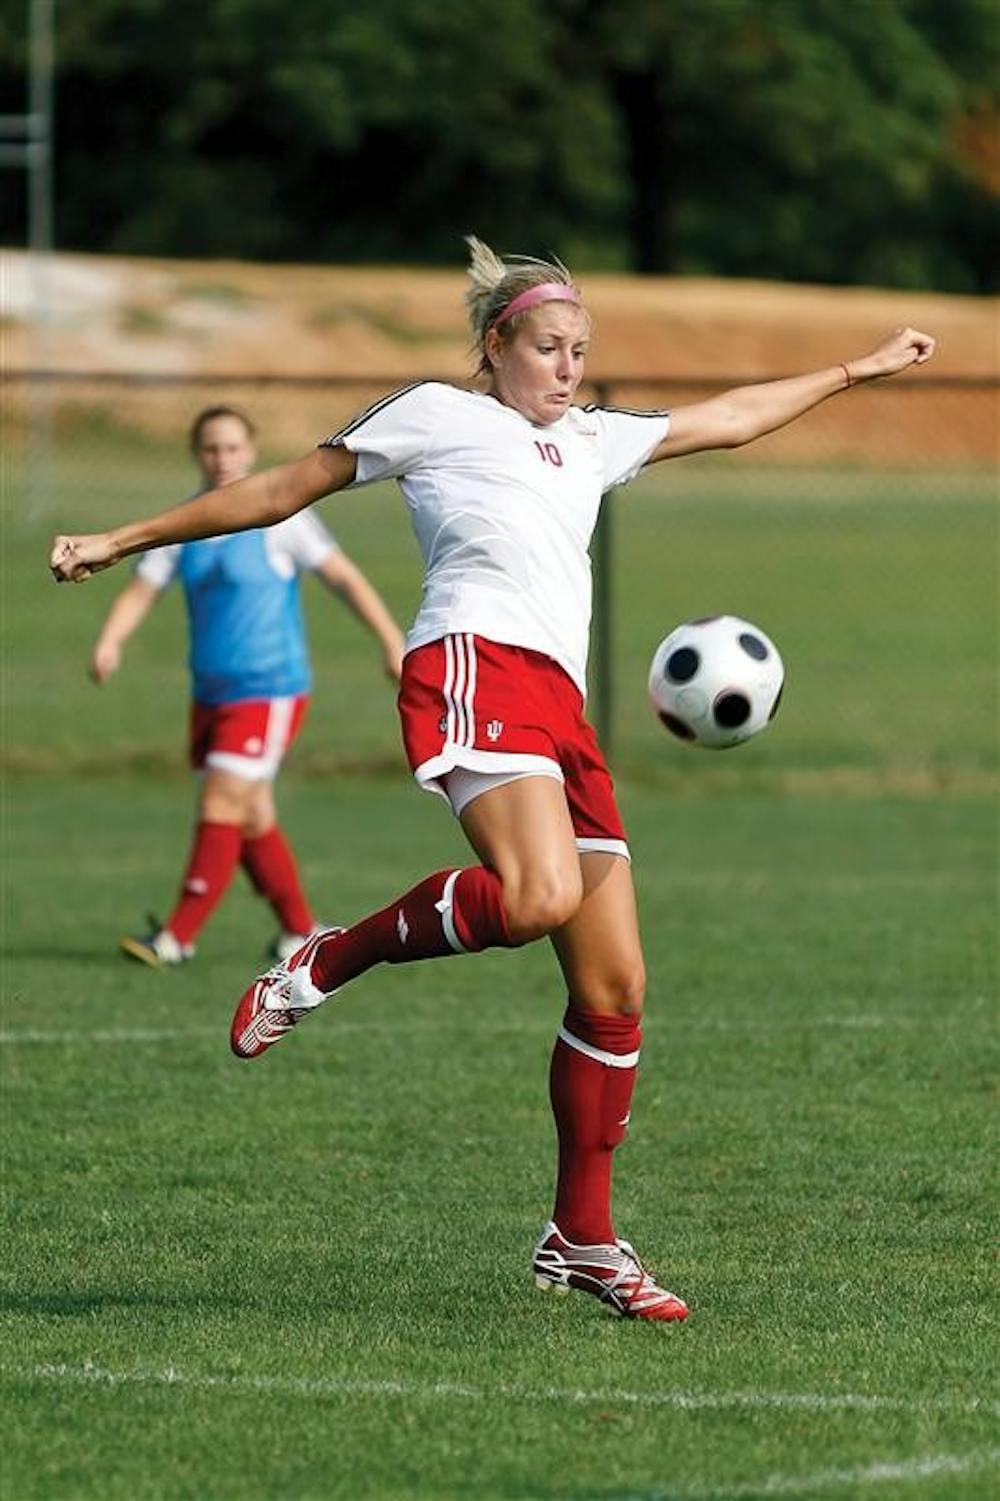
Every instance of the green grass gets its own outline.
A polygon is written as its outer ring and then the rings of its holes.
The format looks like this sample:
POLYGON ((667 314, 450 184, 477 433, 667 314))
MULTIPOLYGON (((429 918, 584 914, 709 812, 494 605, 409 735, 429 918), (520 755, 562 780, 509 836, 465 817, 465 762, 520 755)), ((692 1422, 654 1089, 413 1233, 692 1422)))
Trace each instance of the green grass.
MULTIPOLYGON (((614 750, 617 767, 667 790, 729 787, 735 778, 778 783, 790 776, 847 773, 877 785, 980 783, 996 767, 996 513, 990 478, 974 471, 939 474, 755 470, 734 462, 690 460, 658 467, 616 498, 614 534, 614 750), (723 611, 744 614, 770 632, 785 655, 788 679, 778 728, 733 756, 691 755, 666 743, 646 701, 645 669, 659 639, 685 618, 723 611)), ((190 492, 193 478, 183 452, 94 420, 93 412, 69 425, 57 450, 54 496, 48 516, 8 526, 9 748, 24 756, 37 752, 66 761, 99 746, 101 757, 162 761, 186 702, 181 602, 173 590, 133 642, 124 674, 100 695, 101 736, 81 732, 80 712, 88 703, 77 682, 99 622, 126 573, 112 570, 81 589, 47 589, 42 563, 52 531, 90 529, 161 508, 190 492)), ((304 587, 316 660, 317 692, 299 764, 319 769, 364 758, 400 765, 392 693, 380 690, 377 653, 339 604, 308 581, 304 587)), ((393 486, 326 500, 319 511, 406 622, 419 602, 419 561, 405 512, 393 486)), ((174 733, 175 763, 180 764, 182 734, 174 733)))
MULTIPOLYGON (((702 470, 667 465, 618 497, 616 667, 619 753, 654 776, 665 764, 656 724, 650 720, 637 670, 672 623, 705 613, 740 613, 766 628, 783 652, 788 676, 779 733, 747 748, 746 769, 765 764, 772 771, 851 767, 886 777, 921 771, 947 778, 995 765, 996 692, 995 617, 996 512, 984 481, 973 478, 766 473, 726 494, 718 468, 702 470)), ((683 757, 678 763, 700 779, 703 768, 683 757)))
MULTIPOLYGON (((182 788, 123 778, 111 798, 87 778, 16 781, 6 1069, 6 1493, 16 1498, 262 1496, 558 1498, 767 1495, 766 1479, 813 1476, 944 1456, 967 1462, 990 1443, 990 1274, 987 1202, 991 967, 989 891, 995 853, 981 807, 970 801, 868 802, 735 796, 719 808, 625 786, 652 977, 646 1049, 632 1139, 620 1156, 618 1221, 694 1306, 687 1328, 654 1330, 612 1324, 587 1299, 547 1300, 530 1291, 526 1256, 548 1206, 552 1153, 544 1074, 561 995, 547 948, 378 972, 255 1066, 230 1061, 224 1039, 231 1004, 269 929, 247 892, 235 890, 185 972, 157 976, 117 961, 112 943, 144 898, 166 901, 184 848, 182 788)), ((310 883, 332 917, 351 918, 462 847, 445 813, 401 783, 289 781, 284 802, 310 883)), ((983 1472, 923 1480, 920 1497, 981 1497, 983 1472)), ((885 1482, 878 1497, 911 1496, 911 1484, 885 1482)))
MULTIPOLYGON (((272 931, 268 917, 239 880, 184 971, 159 976, 117 960, 118 932, 171 901, 187 843, 191 794, 181 770, 185 693, 178 600, 165 599, 135 643, 121 677, 98 694, 82 674, 89 645, 121 573, 56 591, 43 574, 46 532, 123 517, 184 492, 190 478, 174 451, 91 427, 48 520, 8 526, 5 917, 3 1343, 5 1501, 341 1498, 350 1501, 748 1501, 770 1497, 977 1501, 987 1493, 997 1405, 992 1375, 990 1182, 997 854, 992 796, 990 517, 984 483, 973 476, 774 475, 675 465, 619 499, 616 766, 632 841, 650 975, 649 1016, 632 1136, 619 1157, 617 1223, 693 1307, 683 1329, 615 1324, 585 1298, 545 1299, 530 1289, 529 1248, 548 1210, 554 1149, 544 1081, 562 994, 547 946, 372 973, 258 1064, 236 1064, 225 1047, 231 1005, 272 931), (663 739, 644 704, 644 663, 660 635, 679 618, 719 607, 745 612, 776 635, 789 663, 789 697, 773 730, 735 756, 700 756, 663 739)), ((362 633, 312 589, 316 709, 280 788, 285 817, 321 912, 350 921, 431 868, 466 856, 444 807, 411 789, 398 756, 392 700, 362 633)), ((418 580, 399 502, 380 492, 327 505, 337 531, 403 615, 416 603, 418 580)))

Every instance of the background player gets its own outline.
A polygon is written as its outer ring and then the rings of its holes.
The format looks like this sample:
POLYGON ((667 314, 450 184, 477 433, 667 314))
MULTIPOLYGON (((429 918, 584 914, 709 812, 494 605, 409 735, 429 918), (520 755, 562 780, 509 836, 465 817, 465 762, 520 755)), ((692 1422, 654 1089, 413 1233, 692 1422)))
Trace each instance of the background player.
MULTIPOLYGON (((257 891, 269 901, 281 928, 272 948, 277 958, 288 957, 315 927, 292 850, 277 820, 273 784, 284 755, 298 733, 307 708, 311 673, 298 589, 298 573, 308 569, 339 596, 379 641, 387 674, 399 681, 403 637, 380 597, 314 514, 303 511, 266 530, 253 529, 233 536, 172 546, 144 556, 108 613, 90 659, 90 673, 101 684, 119 668, 124 646, 169 584, 179 578, 184 590, 189 620, 192 690, 190 749, 192 765, 202 773, 195 834, 181 889, 171 915, 144 935, 122 938, 123 952, 155 968, 191 958, 196 937, 224 893, 240 862, 257 891)), ((202 475, 202 490, 227 485, 248 475, 255 461, 254 430, 248 416, 229 406, 214 406, 197 415, 190 431, 190 448, 202 475)))
POLYGON ((504 262, 472 240, 470 313, 488 389, 473 392, 422 382, 386 397, 304 458, 156 517, 91 537, 57 537, 49 563, 57 579, 78 581, 144 547, 275 521, 336 490, 388 477, 399 479, 427 568, 422 605, 407 642, 400 701, 404 740, 418 783, 448 798, 481 864, 432 873, 385 908, 347 928, 314 936, 291 960, 256 980, 240 998, 231 1041, 239 1056, 256 1057, 335 991, 370 967, 551 938, 570 999, 551 1057, 550 1094, 560 1144, 555 1209, 535 1249, 533 1267, 539 1285, 587 1290, 623 1316, 662 1322, 685 1318, 685 1303, 658 1285, 611 1223, 611 1162, 627 1130, 641 1038, 644 972, 627 844, 603 757, 582 711, 590 600, 588 546, 603 492, 632 478, 645 464, 703 450, 739 446, 784 425, 851 384, 893 374, 931 357, 934 340, 912 329, 899 330, 867 355, 805 375, 741 388, 667 413, 574 406, 591 328, 581 295, 563 265, 523 259, 504 262))

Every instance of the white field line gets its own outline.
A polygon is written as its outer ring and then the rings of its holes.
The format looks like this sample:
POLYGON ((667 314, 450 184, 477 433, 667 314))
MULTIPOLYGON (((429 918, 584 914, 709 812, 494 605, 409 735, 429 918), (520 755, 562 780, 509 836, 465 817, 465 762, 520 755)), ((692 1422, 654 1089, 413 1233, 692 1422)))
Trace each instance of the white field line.
POLYGON ((853 1469, 829 1469, 798 1477, 790 1475, 772 1475, 760 1481, 745 1481, 726 1485, 724 1489, 689 1489, 638 1493, 617 1497, 614 1501, 742 1501, 757 1501, 757 1498, 788 1495, 811 1498, 821 1491, 848 1490, 851 1495, 857 1495, 861 1490, 890 1482, 917 1482, 947 1476, 965 1475, 995 1468, 1000 1460, 1000 1448, 973 1452, 965 1455, 934 1455, 908 1461, 886 1462, 853 1469))
POLYGON ((103 1044, 156 1043, 180 1039, 212 1036, 225 1040, 224 1028, 176 1029, 124 1028, 80 1032, 68 1030, 60 1031, 49 1031, 33 1029, 15 1029, 0 1031, 0 1045, 7 1046, 36 1045, 63 1045, 75 1048, 82 1044, 103 1044))
MULTIPOLYGON (((480 1387, 444 1382, 432 1383, 185 1374, 171 1366, 159 1371, 110 1371, 89 1363, 82 1366, 54 1364, 21 1367, 0 1365, 0 1373, 14 1379, 76 1383, 115 1389, 126 1385, 180 1387, 198 1391, 249 1392, 304 1397, 370 1396, 380 1398, 545 1402, 560 1404, 620 1404, 685 1411, 767 1409, 804 1409, 815 1412, 864 1411, 996 1411, 987 1403, 920 1403, 894 1398, 845 1394, 642 1392, 548 1388, 533 1389, 504 1383, 480 1387)), ((750 1501, 760 1497, 798 1496, 810 1498, 822 1491, 849 1490, 852 1494, 889 1482, 912 1482, 970 1474, 994 1468, 1000 1461, 1000 1448, 955 1455, 943 1454, 848 1469, 829 1469, 802 1476, 772 1474, 758 1481, 738 1481, 721 1488, 685 1488, 620 1494, 615 1501, 750 1501)))
POLYGON ((45 1364, 26 1366, 0 1363, 0 1374, 9 1378, 115 1387, 126 1385, 175 1386, 198 1390, 245 1391, 303 1397, 359 1396, 440 1400, 494 1401, 498 1400, 577 1405, 626 1405, 639 1408, 693 1411, 802 1410, 816 1413, 853 1412, 878 1412, 976 1414, 1000 1415, 1000 1404, 981 1399, 915 1399, 848 1393, 645 1391, 549 1387, 533 1388, 511 1383, 475 1385, 447 1382, 412 1382, 384 1379, 303 1378, 290 1376, 188 1374, 171 1365, 160 1370, 111 1371, 88 1361, 81 1365, 45 1364))
MULTIPOLYGON (((997 1405, 978 1400, 916 1402, 905 1399, 851 1394, 644 1392, 550 1388, 533 1389, 507 1383, 478 1387, 449 1382, 419 1383, 257 1376, 187 1375, 172 1366, 159 1371, 112 1371, 87 1363, 81 1366, 50 1364, 31 1366, 0 1365, 0 1373, 13 1379, 76 1383, 115 1389, 126 1385, 180 1387, 198 1391, 249 1392, 304 1397, 357 1397, 522 1402, 605 1406, 623 1403, 640 1407, 687 1411, 760 1410, 951 1412, 998 1413, 997 1405)), ((848 1490, 852 1494, 890 1482, 916 1482, 992 1469, 1000 1462, 1000 1448, 955 1455, 943 1454, 902 1461, 886 1461, 864 1467, 829 1469, 802 1476, 772 1474, 758 1481, 738 1481, 721 1488, 676 1488, 619 1495, 615 1501, 752 1501, 760 1497, 798 1496, 810 1498, 822 1491, 848 1490)))
MULTIPOLYGON (((736 1033, 772 1033, 823 1029, 856 1030, 931 1030, 937 1025, 950 1030, 956 1025, 954 1015, 942 1016, 936 1020, 874 1015, 863 1016, 825 1016, 784 1021, 673 1018, 671 1023, 687 1032, 736 1033)), ((91 1031, 20 1028, 0 1029, 0 1046, 59 1045, 78 1047, 82 1044, 151 1044, 211 1037, 225 1042, 229 1021, 213 1027, 159 1028, 134 1027, 95 1029, 91 1031)), ((542 1033, 555 1037, 558 1020, 495 1021, 467 1008, 459 1018, 443 1014, 440 1018, 369 1021, 337 1021, 327 1040, 346 1033, 395 1035, 434 1033, 455 1029, 467 1034, 542 1033)))

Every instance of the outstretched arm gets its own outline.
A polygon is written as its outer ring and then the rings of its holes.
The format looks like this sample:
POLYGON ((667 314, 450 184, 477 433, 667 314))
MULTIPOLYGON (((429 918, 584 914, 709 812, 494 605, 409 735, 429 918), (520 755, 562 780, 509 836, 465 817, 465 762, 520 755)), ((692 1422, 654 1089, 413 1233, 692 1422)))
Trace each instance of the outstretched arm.
POLYGON ((400 680, 403 651, 403 635, 378 592, 357 566, 341 552, 332 551, 315 570, 327 586, 337 594, 380 643, 386 674, 396 682, 400 680))
POLYGON ((57 582, 80 582, 131 554, 156 547, 275 524, 354 480, 356 456, 342 446, 317 448, 299 460, 267 470, 210 491, 185 504, 149 519, 128 524, 106 533, 77 536, 57 536, 50 557, 50 568, 57 582))
POLYGON ((123 646, 145 619, 160 592, 155 585, 142 578, 133 577, 116 598, 107 615, 92 653, 89 665, 90 676, 98 684, 104 683, 120 666, 123 646))
POLYGON ((672 410, 669 434, 649 458, 653 462, 705 450, 742 446, 795 420, 830 396, 850 386, 896 374, 914 364, 925 363, 934 353, 935 339, 912 328, 897 330, 867 355, 809 374, 736 388, 711 399, 672 410))

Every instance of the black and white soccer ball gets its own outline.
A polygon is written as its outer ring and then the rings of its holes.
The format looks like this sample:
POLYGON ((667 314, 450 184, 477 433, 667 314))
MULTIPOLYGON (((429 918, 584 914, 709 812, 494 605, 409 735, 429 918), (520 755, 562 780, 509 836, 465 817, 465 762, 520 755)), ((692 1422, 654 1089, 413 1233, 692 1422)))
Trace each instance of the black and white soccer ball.
POLYGON ((693 620, 676 628, 657 646, 649 672, 649 693, 655 711, 666 729, 683 742, 704 748, 723 749, 740 744, 766 728, 778 710, 784 682, 784 667, 776 646, 764 632, 750 622, 734 616, 724 615, 693 620))

